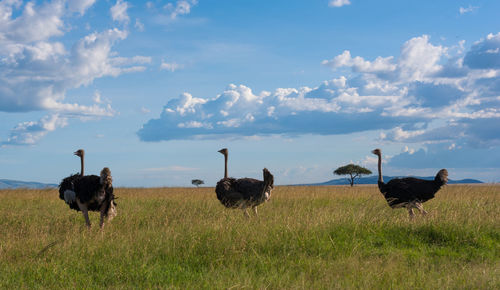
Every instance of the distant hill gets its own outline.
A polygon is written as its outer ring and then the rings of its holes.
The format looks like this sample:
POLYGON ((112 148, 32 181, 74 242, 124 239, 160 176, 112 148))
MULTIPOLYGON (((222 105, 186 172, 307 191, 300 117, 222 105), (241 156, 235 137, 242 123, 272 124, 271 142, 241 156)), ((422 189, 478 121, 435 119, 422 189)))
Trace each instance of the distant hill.
MULTIPOLYGON (((337 179, 333 179, 329 181, 321 183, 305 184, 298 184, 296 185, 309 186, 335 185, 349 185, 348 179, 344 178, 337 179)), ((359 179, 356 179, 355 184, 377 184, 378 176, 374 175, 373 176, 363 177, 359 179)), ((471 179, 453 180, 449 179, 447 184, 479 184, 484 182, 475 179, 471 179)), ((396 178, 402 178, 408 176, 383 176, 384 183, 396 178)), ((420 177, 412 176, 421 179, 429 180, 433 180, 435 176, 425 177, 420 177)))
POLYGON ((14 180, 0 179, 0 189, 10 189, 23 188, 38 189, 49 188, 53 188, 59 186, 56 184, 49 184, 37 182, 32 182, 18 181, 14 180))

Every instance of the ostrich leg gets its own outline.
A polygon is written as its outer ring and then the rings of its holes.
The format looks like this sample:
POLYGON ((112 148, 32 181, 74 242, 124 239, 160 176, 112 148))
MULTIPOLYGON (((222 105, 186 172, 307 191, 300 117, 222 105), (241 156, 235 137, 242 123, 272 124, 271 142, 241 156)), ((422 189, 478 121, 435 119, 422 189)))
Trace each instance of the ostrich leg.
POLYGON ((410 219, 411 220, 413 220, 414 216, 414 213, 412 208, 410 207, 408 207, 408 211, 410 219))
POLYGON ((91 225, 89 217, 87 208, 85 207, 86 208, 82 209, 82 213, 86 222, 86 224, 89 230, 91 227, 91 225))
POLYGON ((100 229, 103 229, 104 225, 104 213, 102 210, 100 213, 100 229))
POLYGON ((245 217, 250 218, 250 216, 246 208, 243 209, 245 217))
POLYGON ((419 210, 421 214, 425 216, 425 214, 426 216, 428 212, 424 210, 423 205, 419 202, 418 202, 415 204, 417 209, 419 210))
POLYGON ((88 210, 87 206, 83 204, 77 199, 77 204, 82 212, 83 216, 84 216, 88 229, 90 229, 91 225, 88 214, 88 210))
POLYGON ((257 217, 258 217, 258 215, 257 206, 254 206, 253 209, 254 212, 257 217))

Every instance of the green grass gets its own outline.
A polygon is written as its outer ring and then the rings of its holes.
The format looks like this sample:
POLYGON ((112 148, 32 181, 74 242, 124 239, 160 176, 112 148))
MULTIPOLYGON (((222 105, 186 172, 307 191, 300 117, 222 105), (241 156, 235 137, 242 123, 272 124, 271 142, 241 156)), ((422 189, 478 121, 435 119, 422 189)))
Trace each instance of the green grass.
POLYGON ((430 213, 409 222, 407 211, 390 209, 374 186, 346 187, 277 187, 273 193, 271 201, 259 207, 259 216, 246 219, 240 210, 229 210, 220 205, 212 188, 199 188, 116 189, 119 215, 100 232, 97 213, 91 213, 92 229, 87 231, 82 214, 69 209, 54 190, 0 190, 0 288, 213 288, 297 288, 320 289, 325 288, 434 289, 459 288, 500 289, 500 186, 447 186, 438 193, 436 198, 423 205, 430 213))

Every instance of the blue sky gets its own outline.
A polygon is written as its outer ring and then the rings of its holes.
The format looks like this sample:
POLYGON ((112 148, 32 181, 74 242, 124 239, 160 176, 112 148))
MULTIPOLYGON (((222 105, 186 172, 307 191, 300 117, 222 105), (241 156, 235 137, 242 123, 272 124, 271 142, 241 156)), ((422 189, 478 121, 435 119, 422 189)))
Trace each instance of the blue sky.
POLYGON ((440 168, 448 168, 452 179, 475 178, 488 182, 500 182, 500 1, 364 1, 348 0, 300 1, 217 0, 145 1, 86 0, 32 1, 0 0, 0 178, 57 183, 65 176, 79 171, 79 161, 71 153, 80 148, 86 149, 86 174, 97 174, 103 166, 111 167, 115 186, 189 186, 192 178, 204 179, 207 185, 213 185, 223 176, 223 157, 216 150, 229 147, 229 172, 231 176, 260 178, 264 166, 273 173, 277 184, 321 182, 334 178, 331 172, 338 167, 352 162, 376 171, 376 160, 370 151, 381 147, 384 155, 384 175, 434 175, 440 168))

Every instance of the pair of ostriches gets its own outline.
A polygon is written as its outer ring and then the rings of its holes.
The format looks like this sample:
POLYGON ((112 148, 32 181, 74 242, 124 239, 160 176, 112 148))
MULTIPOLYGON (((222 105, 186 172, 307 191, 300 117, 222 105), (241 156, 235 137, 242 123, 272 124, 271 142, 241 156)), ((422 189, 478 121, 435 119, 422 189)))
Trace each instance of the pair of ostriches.
MULTIPOLYGON (((84 150, 81 149, 73 153, 81 158, 81 173, 72 175, 64 179, 59 186, 60 197, 72 208, 83 213, 87 226, 91 227, 87 211, 99 211, 101 215, 100 227, 104 226, 104 218, 112 219, 116 214, 116 204, 114 200, 111 173, 107 166, 102 170, 100 176, 90 175, 84 176, 84 150)), ((436 192, 448 181, 448 173, 446 169, 441 169, 433 180, 424 180, 411 177, 391 179, 388 183, 383 183, 382 170, 382 158, 380 149, 376 149, 371 152, 378 156, 378 187, 391 208, 407 208, 410 218, 414 217, 413 208, 418 209, 423 215, 427 213, 423 208, 422 203, 434 197, 436 192)), ((243 178, 237 179, 228 177, 228 150, 225 148, 217 151, 224 155, 225 164, 224 177, 217 184, 215 190, 218 199, 226 208, 238 208, 244 211, 245 216, 250 217, 246 209, 251 207, 257 216, 257 206, 269 200, 274 186, 274 178, 267 168, 263 168, 263 181, 250 178, 243 178)))

